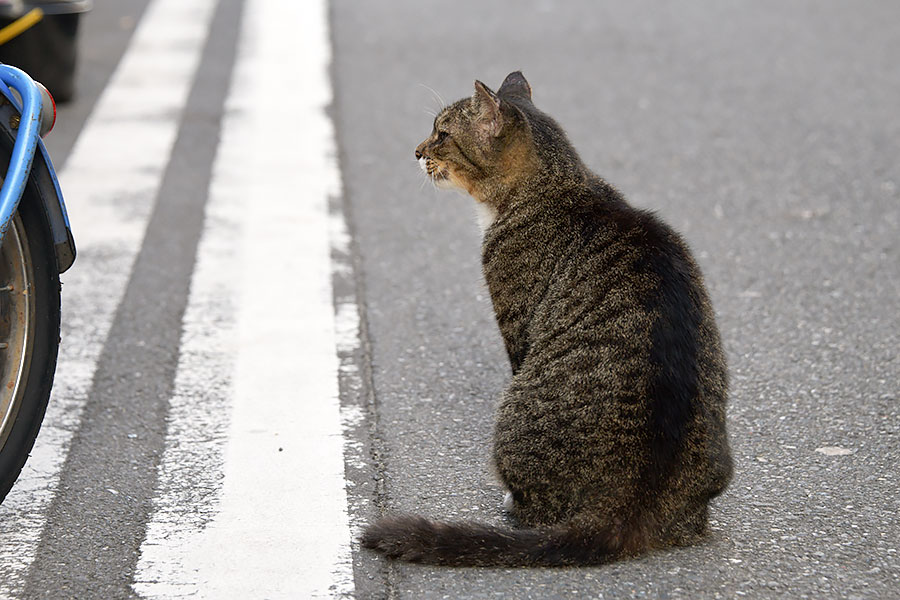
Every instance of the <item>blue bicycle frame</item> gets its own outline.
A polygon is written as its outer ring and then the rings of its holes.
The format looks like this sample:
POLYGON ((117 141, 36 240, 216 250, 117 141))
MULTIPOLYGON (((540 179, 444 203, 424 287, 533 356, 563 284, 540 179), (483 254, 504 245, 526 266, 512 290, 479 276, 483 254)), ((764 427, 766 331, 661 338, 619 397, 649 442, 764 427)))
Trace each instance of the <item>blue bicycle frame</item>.
POLYGON ((42 102, 41 91, 32 79, 21 70, 4 64, 0 64, 0 101, 3 105, 0 109, 0 131, 15 139, 11 160, 0 190, 0 245, 30 181, 34 184, 51 229, 59 271, 63 272, 71 266, 75 257, 75 246, 62 194, 49 156, 40 137, 42 102), (19 115, 18 124, 13 119, 3 118, 3 114, 9 106, 19 115), (15 90, 21 98, 21 103, 10 90, 15 90))

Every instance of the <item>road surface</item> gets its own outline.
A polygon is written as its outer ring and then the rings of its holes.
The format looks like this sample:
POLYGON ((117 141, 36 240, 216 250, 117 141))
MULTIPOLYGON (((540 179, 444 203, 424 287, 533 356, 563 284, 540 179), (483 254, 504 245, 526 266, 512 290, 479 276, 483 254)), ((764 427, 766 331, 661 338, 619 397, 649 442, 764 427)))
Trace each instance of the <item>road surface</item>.
POLYGON ((51 405, 29 463, 0 510, 0 598, 886 598, 900 591, 900 499, 896 466, 900 460, 900 321, 900 70, 899 8, 892 2, 692 3, 676 7, 650 2, 391 2, 236 0, 99 0, 82 22, 79 97, 64 108, 47 143, 59 171, 80 256, 63 278, 63 341, 51 405), (639 205, 653 209, 685 235, 704 270, 731 364, 729 427, 737 467, 734 482, 712 507, 710 536, 703 544, 591 569, 448 569, 389 563, 356 546, 360 528, 385 511, 414 511, 431 517, 503 523, 502 494, 488 467, 493 406, 510 373, 480 274, 478 229, 471 199, 425 186, 412 154, 441 104, 469 94, 476 77, 495 87, 516 68, 529 77, 536 102, 563 124, 585 161, 639 205))

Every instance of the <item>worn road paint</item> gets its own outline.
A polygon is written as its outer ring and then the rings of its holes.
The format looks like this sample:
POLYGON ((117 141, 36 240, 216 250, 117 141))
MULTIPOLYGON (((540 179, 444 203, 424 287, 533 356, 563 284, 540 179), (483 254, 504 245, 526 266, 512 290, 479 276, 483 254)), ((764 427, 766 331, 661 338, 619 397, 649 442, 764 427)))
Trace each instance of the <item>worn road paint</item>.
POLYGON ((36 550, 43 527, 45 512, 53 497, 73 432, 77 427, 99 356, 141 241, 177 131, 179 121, 209 27, 214 0, 155 0, 146 10, 128 48, 77 141, 60 179, 78 248, 78 261, 64 276, 62 340, 54 388, 42 429, 30 458, 13 490, 0 506, 0 597, 16 597, 36 550))
POLYGON ((343 458, 344 447, 338 393, 338 344, 346 344, 347 308, 343 309, 338 333, 332 299, 331 231, 328 198, 340 193, 333 127, 325 112, 332 95, 328 73, 330 54, 325 1, 280 3, 274 0, 247 0, 235 76, 213 176, 207 219, 184 325, 184 335, 165 451, 160 469, 160 488, 135 578, 134 590, 144 598, 311 598, 352 596, 353 584, 343 458))

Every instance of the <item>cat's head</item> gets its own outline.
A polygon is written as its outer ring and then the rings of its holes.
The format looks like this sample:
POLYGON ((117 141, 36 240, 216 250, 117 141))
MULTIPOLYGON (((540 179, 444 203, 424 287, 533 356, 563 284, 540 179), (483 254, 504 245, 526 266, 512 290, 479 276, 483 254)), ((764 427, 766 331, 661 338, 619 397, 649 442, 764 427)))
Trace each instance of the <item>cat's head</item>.
POLYGON ((496 93, 479 81, 475 81, 475 94, 471 97, 460 100, 445 108, 435 117, 432 134, 415 149, 415 156, 428 176, 440 187, 461 190, 484 202, 487 188, 503 183, 512 183, 535 169, 535 154, 528 124, 524 109, 531 106, 531 87, 519 71, 509 74, 496 93))

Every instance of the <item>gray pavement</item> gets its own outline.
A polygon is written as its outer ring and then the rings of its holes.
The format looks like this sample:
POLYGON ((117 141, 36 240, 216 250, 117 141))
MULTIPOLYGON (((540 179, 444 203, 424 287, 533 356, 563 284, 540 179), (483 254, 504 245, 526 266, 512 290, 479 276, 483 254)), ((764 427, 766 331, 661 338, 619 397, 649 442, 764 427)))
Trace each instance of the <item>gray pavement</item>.
MULTIPOLYGON (((95 372, 89 398, 66 459, 61 478, 23 595, 29 598, 117 598, 134 596, 131 585, 152 509, 152 499, 157 483, 157 466, 164 448, 169 401, 173 393, 184 316, 198 243, 202 231, 209 184, 231 75, 242 0, 222 0, 216 13, 179 130, 145 236, 95 372), (116 494, 112 495, 102 481, 115 482, 116 494)), ((89 71, 99 70, 99 65, 88 63, 89 71)), ((80 93, 91 94, 90 86, 80 93)))
POLYGON ((366 439, 378 461, 370 468, 378 486, 366 485, 355 500, 365 521, 380 509, 418 512, 427 516, 502 523, 501 492, 487 468, 493 404, 510 374, 480 276, 479 236, 470 199, 424 187, 412 150, 428 134, 437 105, 429 86, 448 102, 469 94, 475 77, 495 87, 510 70, 521 69, 533 85, 535 102, 563 123, 586 162, 641 206, 653 208, 687 237, 705 271, 729 356, 732 385, 729 424, 736 464, 735 482, 712 508, 712 533, 705 544, 598 568, 545 570, 449 569, 383 563, 367 554, 356 555, 357 590, 360 598, 761 598, 884 598, 900 596, 900 538, 897 464, 900 459, 900 410, 897 403, 900 273, 900 69, 899 6, 890 2, 694 2, 675 5, 646 2, 423 2, 363 3, 335 0, 332 5, 338 125, 346 203, 355 235, 371 362, 372 410, 366 439))
POLYGON ((76 93, 73 101, 57 106, 57 120, 52 133, 44 141, 58 171, 62 169, 83 126, 125 50, 149 0, 94 0, 92 10, 79 17, 77 40, 76 93))
MULTIPOLYGON (((367 552, 354 551, 357 598, 900 598, 900 537, 897 465, 900 460, 899 358, 900 236, 900 5, 889 1, 691 2, 676 6, 659 2, 405 0, 383 3, 331 0, 335 105, 345 195, 333 204, 346 212, 353 236, 350 277, 342 268, 336 281, 336 299, 354 298, 362 308, 362 348, 340 357, 362 375, 341 375, 342 403, 365 407, 366 418, 351 426, 347 465, 352 523, 359 526, 385 510, 502 523, 501 494, 488 466, 493 407, 510 373, 480 274, 480 237, 471 200, 427 186, 413 158, 413 148, 429 132, 437 94, 448 102, 470 93, 475 77, 495 87, 510 70, 521 69, 533 85, 535 102, 562 122, 585 160, 639 206, 653 208, 686 236, 704 269, 730 360, 732 387, 729 422, 736 465, 735 482, 712 508, 712 533, 704 544, 596 568, 528 570, 434 568, 385 562, 367 552)), ((29 580, 26 597, 126 597, 152 489, 166 409, 157 392, 138 396, 115 378, 137 360, 155 360, 130 340, 146 329, 153 345, 174 353, 171 330, 184 304, 198 223, 181 219, 173 202, 202 208, 205 171, 190 166, 212 158, 221 92, 231 60, 228 42, 239 2, 224 2, 166 181, 172 198, 162 201, 114 334, 102 362, 111 385, 95 394, 152 432, 134 460, 135 475, 118 473, 116 486, 134 487, 134 514, 97 502, 81 512, 102 465, 119 451, 106 441, 127 431, 126 421, 106 422, 96 409, 82 425, 29 580), (146 261, 165 250, 168 230, 189 250, 166 262, 172 272, 161 272, 146 261), (163 283, 178 289, 157 302, 151 292, 163 283), (157 314, 156 326, 126 316, 157 314), (66 554, 79 573, 51 559, 66 554), (98 548, 120 553, 97 562, 98 548)), ((79 98, 61 109, 59 125, 47 141, 57 165, 62 165, 148 0, 98 0, 83 24, 79 98)), ((162 360, 148 369, 147 389, 168 390, 173 365, 162 360)))

